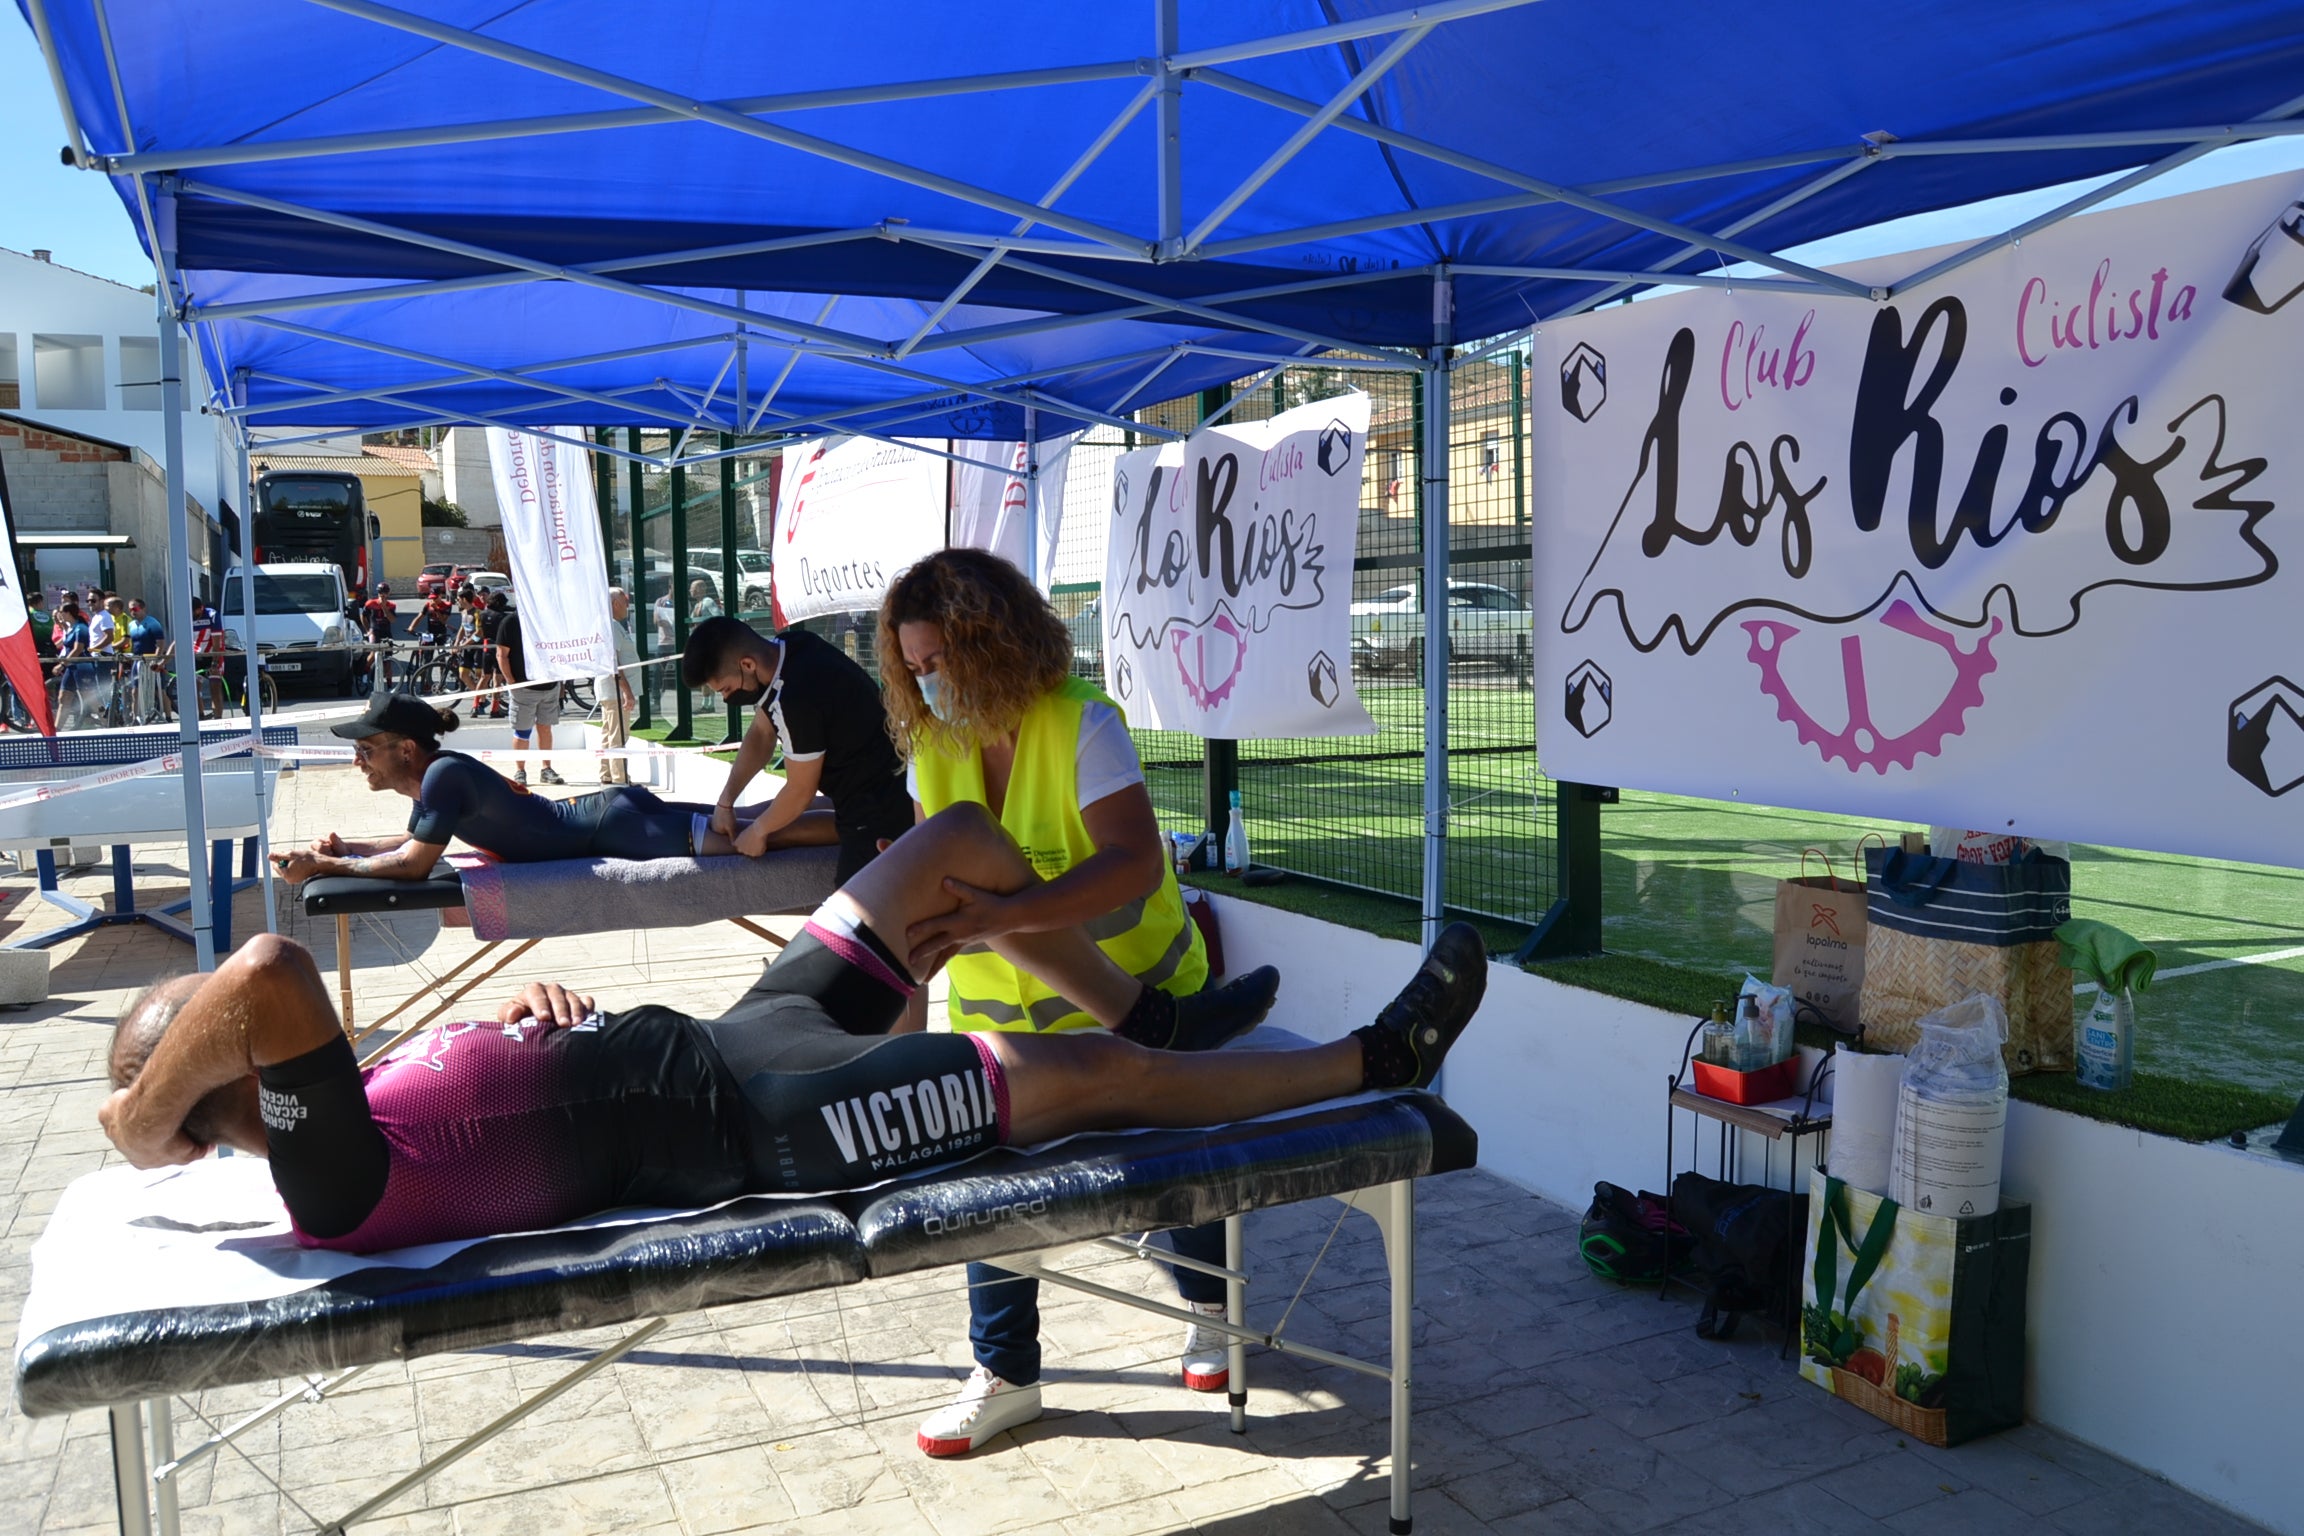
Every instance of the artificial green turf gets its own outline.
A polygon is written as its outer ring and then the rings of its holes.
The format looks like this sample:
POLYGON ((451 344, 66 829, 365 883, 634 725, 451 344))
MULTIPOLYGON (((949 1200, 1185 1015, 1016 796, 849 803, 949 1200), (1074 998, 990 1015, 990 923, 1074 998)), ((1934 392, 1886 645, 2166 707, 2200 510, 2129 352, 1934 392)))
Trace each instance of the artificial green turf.
POLYGON ((2188 1082, 2138 1071, 2125 1091, 2105 1092, 2083 1087, 2070 1074, 2035 1074, 2011 1080, 2011 1096, 2017 1099, 2153 1133, 2194 1141, 2211 1140, 2285 1121, 2298 1105, 2293 1097, 2224 1084, 2188 1082))

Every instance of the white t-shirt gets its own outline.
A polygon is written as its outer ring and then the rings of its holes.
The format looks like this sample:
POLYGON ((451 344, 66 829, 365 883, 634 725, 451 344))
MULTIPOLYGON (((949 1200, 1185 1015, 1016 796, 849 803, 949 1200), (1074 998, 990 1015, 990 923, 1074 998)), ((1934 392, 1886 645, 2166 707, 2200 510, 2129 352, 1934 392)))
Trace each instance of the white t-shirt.
MULTIPOLYGON (((1112 705, 1090 700, 1084 704, 1076 754, 1076 782, 1079 804, 1082 809, 1144 780, 1139 757, 1121 715, 1112 705)), ((920 799, 915 765, 907 764, 907 791, 916 802, 920 799)))

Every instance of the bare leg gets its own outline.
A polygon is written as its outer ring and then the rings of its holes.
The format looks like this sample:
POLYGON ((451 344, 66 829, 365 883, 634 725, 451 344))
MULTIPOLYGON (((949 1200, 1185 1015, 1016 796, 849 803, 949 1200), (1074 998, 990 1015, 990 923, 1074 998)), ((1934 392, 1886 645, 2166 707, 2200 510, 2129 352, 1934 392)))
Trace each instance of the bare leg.
MULTIPOLYGON (((1039 879, 1015 844, 981 804, 958 803, 919 824, 853 877, 833 898, 901 954, 911 925, 952 912, 960 903, 942 887, 947 877, 1003 895, 1022 890, 1039 879)), ((1037 978, 1109 1028, 1124 1020, 1144 987, 1110 960, 1079 928, 1049 932, 1008 934, 990 942, 992 950, 1037 978)))
MULTIPOLYGON (((836 845, 839 839, 832 811, 809 811, 804 812, 791 823, 769 835, 767 849, 771 852, 785 849, 836 845)), ((700 852, 706 856, 735 854, 736 850, 732 839, 708 829, 700 852)), ((740 833, 768 807, 765 803, 736 809, 736 817, 740 833)), ((697 807, 705 814, 709 815, 709 808, 697 807)))
POLYGON ((1011 1143, 1027 1144, 1087 1131, 1135 1127, 1190 1127, 1226 1123, 1311 1104, 1360 1090, 1364 1076, 1362 1043, 1353 1038, 1299 1050, 1191 1053, 1152 1050, 1096 1031, 1043 1036, 998 1033, 984 1035, 1008 1074, 1011 1143))

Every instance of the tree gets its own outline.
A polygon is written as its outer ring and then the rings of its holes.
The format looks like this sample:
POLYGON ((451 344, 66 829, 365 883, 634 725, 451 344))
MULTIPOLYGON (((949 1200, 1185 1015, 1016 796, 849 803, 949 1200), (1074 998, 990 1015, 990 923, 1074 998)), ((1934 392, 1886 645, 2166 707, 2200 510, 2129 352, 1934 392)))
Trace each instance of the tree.
POLYGON ((469 526, 466 514, 455 502, 425 498, 421 505, 421 526, 428 527, 465 528, 469 526))

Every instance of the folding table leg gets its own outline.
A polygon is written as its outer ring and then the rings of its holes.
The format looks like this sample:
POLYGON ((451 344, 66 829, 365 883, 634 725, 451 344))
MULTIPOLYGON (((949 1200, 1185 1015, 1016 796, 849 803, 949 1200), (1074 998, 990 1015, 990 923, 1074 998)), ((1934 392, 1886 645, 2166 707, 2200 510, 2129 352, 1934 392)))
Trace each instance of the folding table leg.
POLYGON ((1405 1536, 1413 1529, 1410 1502, 1412 1482, 1411 1437, 1411 1366, 1414 1299, 1414 1181, 1402 1180, 1390 1185, 1386 1192, 1389 1218, 1383 1235, 1391 1284, 1391 1445, 1392 1468, 1389 1530, 1393 1536, 1405 1536))
POLYGON ((231 917, 234 886, 231 873, 232 841, 227 839, 212 842, 210 886, 213 949, 218 958, 228 955, 232 947, 231 930, 231 917))
POLYGON ((340 911, 336 916, 337 946, 337 962, 342 1020, 344 1029, 348 1038, 356 1038, 353 998, 351 952, 352 941, 350 915, 340 911))
MULTIPOLYGON (((1243 1217, 1234 1215, 1224 1218, 1225 1267, 1234 1274, 1226 1279, 1226 1318, 1236 1328, 1244 1325, 1244 1281, 1238 1277, 1244 1272, 1243 1217)), ((1245 1341, 1235 1333, 1227 1344, 1228 1394, 1232 1431, 1237 1434, 1246 1432, 1247 1390, 1245 1341)))
POLYGON ((152 1529, 148 1499, 149 1485, 144 1455, 141 1403, 114 1404, 109 1410, 118 1521, 121 1536, 151 1536, 152 1529))
MULTIPOLYGON (((174 1462, 172 1404, 167 1397, 155 1397, 146 1404, 153 1467, 158 1468, 174 1462)), ((158 1536, 179 1536, 180 1528, 178 1484, 173 1478, 153 1481, 153 1490, 158 1536)))

